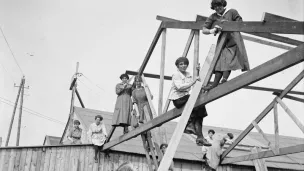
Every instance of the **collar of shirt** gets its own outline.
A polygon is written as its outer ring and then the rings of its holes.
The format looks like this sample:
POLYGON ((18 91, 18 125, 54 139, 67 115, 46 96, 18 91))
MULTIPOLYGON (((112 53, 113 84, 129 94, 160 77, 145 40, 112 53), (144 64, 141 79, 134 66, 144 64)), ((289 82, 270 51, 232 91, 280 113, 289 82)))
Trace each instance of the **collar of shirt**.
POLYGON ((217 13, 215 14, 221 17, 223 17, 230 9, 225 8, 223 14, 222 15, 217 13))
POLYGON ((190 73, 186 71, 186 75, 185 75, 182 73, 177 69, 177 72, 181 77, 183 79, 190 77, 191 77, 190 73))

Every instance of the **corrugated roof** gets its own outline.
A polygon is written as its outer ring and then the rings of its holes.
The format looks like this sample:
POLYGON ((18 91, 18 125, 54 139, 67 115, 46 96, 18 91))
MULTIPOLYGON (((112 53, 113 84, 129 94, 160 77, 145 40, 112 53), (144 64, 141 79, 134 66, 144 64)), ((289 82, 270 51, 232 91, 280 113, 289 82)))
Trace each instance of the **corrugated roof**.
MULTIPOLYGON (((176 152, 174 158, 188 160, 202 161, 201 147, 197 146, 189 135, 183 134, 182 138, 179 144, 176 152)), ((269 158, 266 159, 268 167, 280 168, 300 170, 304 170, 304 153, 298 153, 294 154, 269 158)), ((250 150, 253 146, 260 146, 267 149, 266 142, 263 138, 259 133, 251 132, 243 139, 235 149, 231 151, 227 157, 234 157, 249 154, 250 150)), ((75 107, 75 111, 76 117, 80 120, 83 127, 87 128, 90 124, 94 122, 94 117, 98 114, 103 116, 107 131, 111 130, 112 118, 112 113, 108 112, 101 111, 81 108, 75 107)), ((112 150, 126 152, 131 153, 144 154, 144 150, 142 144, 140 136, 132 139, 113 147, 112 150)), ((233 133, 236 137, 243 131, 233 129, 208 126, 204 125, 203 130, 205 135, 209 129, 214 129, 218 137, 229 132, 233 133)), ((290 146, 304 143, 304 139, 300 138, 284 136, 280 136, 280 147, 290 146)), ((176 126, 176 122, 168 122, 162 125, 162 129, 166 130, 167 137, 169 142, 172 135, 176 126)), ((120 128, 116 128, 112 137, 114 139, 122 135, 124 129, 120 128)), ((253 165, 252 161, 246 161, 242 162, 235 163, 233 164, 240 165, 253 165)), ((274 142, 274 135, 266 134, 266 135, 271 142, 274 142)), ((225 148, 229 147, 225 144, 225 148)))

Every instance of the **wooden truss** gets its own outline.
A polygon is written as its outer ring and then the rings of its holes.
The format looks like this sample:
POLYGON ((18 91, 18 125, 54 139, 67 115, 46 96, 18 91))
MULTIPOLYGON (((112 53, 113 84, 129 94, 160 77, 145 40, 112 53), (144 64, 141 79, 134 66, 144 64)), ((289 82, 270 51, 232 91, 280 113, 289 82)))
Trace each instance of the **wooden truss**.
MULTIPOLYGON (((283 90, 259 87, 248 86, 258 81, 304 61, 304 42, 273 34, 271 33, 292 34, 304 34, 304 22, 300 22, 276 15, 265 13, 261 22, 233 22, 215 23, 222 27, 224 33, 215 50, 214 54, 210 53, 199 73, 199 75, 202 81, 195 84, 189 99, 184 108, 180 109, 174 109, 167 111, 168 102, 162 111, 162 100, 159 100, 158 116, 126 134, 123 135, 104 144, 103 151, 160 126, 165 123, 180 116, 182 116, 174 132, 169 144, 167 151, 162 158, 160 165, 158 167, 158 171, 168 170, 170 164, 183 133, 183 131, 190 116, 192 109, 204 105, 224 96, 234 92, 242 88, 256 89, 257 90, 272 91, 277 96, 247 128, 238 136, 234 142, 222 155, 222 164, 248 160, 255 160, 263 158, 301 152, 304 152, 304 144, 289 147, 279 148, 279 135, 277 117, 277 104, 283 107, 288 114, 304 133, 304 128, 302 124, 281 100, 282 98, 287 97, 287 93, 292 94, 299 94, 303 95, 303 92, 290 91, 304 76, 304 70, 283 90), (296 47, 289 46, 278 43, 271 42, 254 37, 246 36, 240 34, 244 39, 271 46, 288 50, 288 51, 232 79, 227 82, 216 87, 207 92, 201 92, 201 87, 209 82, 213 68, 225 41, 225 31, 244 32, 259 37, 265 38, 279 42, 288 44, 296 47), (276 141, 273 147, 269 141, 270 150, 266 151, 262 151, 256 150, 252 153, 247 155, 233 158, 226 158, 230 151, 255 127, 262 135, 264 135, 258 124, 272 109, 274 109, 275 121, 275 133, 276 141)), ((193 73, 198 74, 196 67, 198 63, 199 43, 199 31, 207 17, 197 16, 196 21, 192 22, 187 21, 185 22, 159 16, 156 18, 162 21, 159 27, 147 53, 141 66, 136 74, 142 75, 154 49, 161 35, 163 35, 162 42, 162 58, 160 75, 150 74, 160 79, 160 87, 159 98, 163 99, 163 85, 164 79, 171 79, 164 75, 164 64, 166 36, 166 32, 167 28, 185 29, 192 29, 182 56, 187 56, 191 44, 194 38, 194 64, 193 73)), ((267 141, 267 137, 264 136, 267 141)))

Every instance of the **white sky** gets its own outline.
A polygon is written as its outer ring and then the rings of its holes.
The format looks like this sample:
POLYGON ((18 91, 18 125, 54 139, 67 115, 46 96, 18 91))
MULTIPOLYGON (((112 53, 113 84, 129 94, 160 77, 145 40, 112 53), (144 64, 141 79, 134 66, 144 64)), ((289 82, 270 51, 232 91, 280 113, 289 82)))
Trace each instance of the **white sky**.
MULTIPOLYGON (((116 98, 114 87, 119 81, 119 75, 127 70, 138 70, 152 41, 160 22, 156 20, 156 14, 181 20, 194 20, 197 14, 208 16, 213 12, 210 8, 210 1, 199 0, 185 1, 187 0, 147 1, 138 0, 120 1, 115 0, 109 1, 91 0, 93 1, 69 0, 64 1, 56 0, 29 0, 25 1, 17 0, 0 0, 0 25, 26 77, 26 85, 31 87, 25 93, 24 106, 46 116, 66 122, 69 113, 71 93, 69 89, 71 78, 75 71, 76 62, 80 62, 79 72, 83 73, 89 80, 84 77, 79 78, 78 88, 86 107, 99 110, 113 111, 116 98)), ((271 92, 263 92, 247 90, 241 90, 206 105, 209 115, 203 124, 244 130, 251 122, 271 101, 274 97, 271 92)), ((298 0, 228 0, 228 8, 234 8, 238 10, 244 21, 260 21, 264 11, 303 21, 304 17, 304 1, 298 0)), ((25 112, 23 113, 20 145, 41 145, 45 135, 61 136, 65 125, 56 123, 25 112)), ((0 97, 14 102, 18 89, 13 87, 14 83, 19 85, 22 74, 13 59, 2 35, 0 35, 0 97)), ((176 70, 174 62, 183 52, 190 30, 174 30, 167 30, 167 42, 165 75, 172 75, 176 70)), ((285 52, 284 50, 245 41, 251 67, 252 68, 285 52)), ((298 65, 259 82, 253 85, 278 88, 284 88, 303 68, 303 64, 298 65)), ((302 133, 281 108, 279 112, 280 134, 291 136, 304 137, 302 133)), ((0 101, 0 135, 3 139, 4 145, 13 108, 0 101)), ((200 60, 202 64, 212 43, 216 44, 216 37, 212 36, 200 35, 200 60)), ((145 72, 158 74, 160 63, 160 44, 159 42, 146 68, 145 72)), ((288 100, 283 100, 304 124, 303 104, 288 100)), ((273 116, 272 111, 260 124, 265 133, 273 133, 273 116)), ((158 80, 148 79, 148 83, 154 95, 154 103, 157 110, 158 88, 158 80)), ((11 138, 10 145, 15 145, 18 114, 17 110, 11 138)), ((165 81, 164 100, 166 100, 171 82, 165 81)), ((303 80, 295 89, 303 92, 303 80)), ((191 48, 188 55, 191 63, 193 56, 193 48, 191 48)), ((291 35, 293 38, 304 41, 304 37, 291 35)), ((231 78, 242 73, 238 71, 232 74, 231 78)), ((192 71, 191 64, 188 71, 192 71)), ((75 105, 80 106, 77 100, 75 105)))

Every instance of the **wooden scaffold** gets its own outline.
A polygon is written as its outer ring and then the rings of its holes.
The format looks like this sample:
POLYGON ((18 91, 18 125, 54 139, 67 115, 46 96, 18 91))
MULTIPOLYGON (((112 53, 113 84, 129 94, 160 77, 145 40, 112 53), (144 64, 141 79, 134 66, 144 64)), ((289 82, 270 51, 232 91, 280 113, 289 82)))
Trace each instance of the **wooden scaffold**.
MULTIPOLYGON (((156 130, 163 124, 180 116, 180 120, 177 125, 168 146, 167 152, 162 157, 160 153, 155 153, 151 152, 154 164, 158 171, 168 170, 191 113, 193 109, 211 102, 236 91, 243 88, 265 91, 271 91, 276 97, 261 113, 236 139, 223 154, 221 158, 221 164, 231 163, 248 160, 254 160, 255 166, 262 170, 266 170, 265 161, 259 159, 295 153, 304 152, 304 144, 287 147, 280 147, 277 111, 277 103, 281 106, 292 119, 304 134, 304 126, 296 116, 291 111, 281 99, 287 98, 301 102, 304 100, 286 94, 298 94, 303 95, 303 92, 291 91, 294 86, 304 77, 304 70, 283 90, 270 88, 251 86, 250 85, 258 81, 268 77, 304 61, 304 42, 274 34, 272 33, 285 34, 304 34, 304 22, 297 21, 269 13, 264 13, 262 21, 244 22, 239 22, 227 21, 222 23, 217 22, 213 25, 219 25, 222 29, 223 35, 216 46, 211 47, 203 65, 199 71, 197 69, 199 58, 199 33, 207 17, 201 16, 196 16, 196 21, 190 22, 185 22, 161 16, 156 16, 161 22, 159 27, 141 66, 137 72, 127 70, 127 74, 143 76, 160 79, 159 88, 158 117, 154 109, 153 116, 153 118, 147 119, 146 122, 128 133, 109 141, 104 145, 103 150, 107 150, 123 142, 138 136, 152 132, 152 137, 147 138, 155 143, 148 143, 150 149, 157 148, 158 145, 156 141, 157 133, 153 133, 156 130), (175 108, 167 111, 171 101, 167 100, 164 106, 162 101, 163 97, 163 88, 164 80, 169 80, 172 78, 164 75, 166 38, 166 33, 168 28, 173 29, 190 29, 191 31, 182 56, 186 57, 194 38, 194 56, 193 75, 198 75, 202 81, 195 83, 188 101, 184 107, 180 109, 175 108), (242 46, 241 37, 246 40, 262 44, 287 50, 288 51, 214 88, 207 92, 202 92, 201 87, 209 84, 214 67, 224 45, 227 34, 224 32, 242 32, 253 35, 254 37, 239 34, 236 41, 238 46, 242 46), (243 156, 228 158, 226 157, 236 146, 253 128, 256 128, 268 143, 269 150, 262 151, 258 148, 254 148, 250 154, 243 156), (160 75, 154 74, 144 73, 145 68, 158 41, 161 35, 163 35, 162 39, 161 58, 161 66, 160 75), (275 138, 275 145, 271 143, 257 124, 274 108, 275 138), (260 37, 279 42, 290 45, 285 45, 268 41, 264 39, 255 38, 260 37), (161 160, 159 167, 155 160, 156 154, 161 160)), ((146 156, 148 160, 151 159, 148 151, 146 149, 146 156)), ((151 99, 149 99, 150 107, 154 108, 151 99)), ((148 89, 144 82, 146 93, 148 89)), ((151 98, 150 94, 146 94, 151 98)), ((245 51, 240 53, 247 53, 245 51)), ((150 160, 149 164, 153 162, 150 160)))

